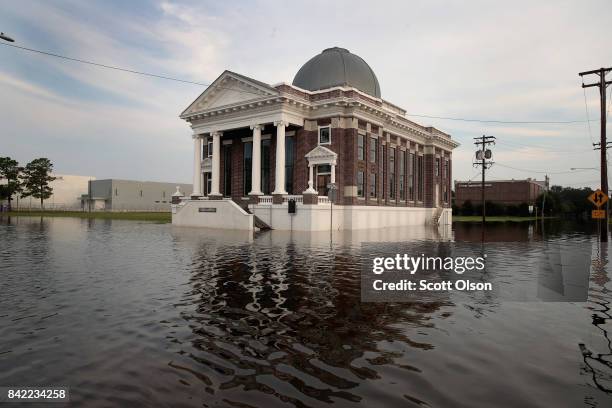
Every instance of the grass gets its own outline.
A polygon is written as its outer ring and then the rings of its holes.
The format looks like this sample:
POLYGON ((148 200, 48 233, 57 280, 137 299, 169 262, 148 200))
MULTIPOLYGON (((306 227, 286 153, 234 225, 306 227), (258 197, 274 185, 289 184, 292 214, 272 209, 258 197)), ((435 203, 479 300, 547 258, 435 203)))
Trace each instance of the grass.
POLYGON ((0 213, 0 215, 5 216, 47 217, 71 217, 87 219, 111 219, 124 220, 147 221, 153 221, 161 223, 171 223, 171 212, 92 212, 70 211, 61 211, 43 210, 41 211, 13 211, 0 213))
MULTIPOLYGON (((486 222, 519 222, 540 220, 541 217, 536 218, 535 216, 486 216, 486 222)), ((453 216, 452 219, 455 222, 481 222, 483 216, 453 216)), ((548 218, 553 218, 551 217, 545 217, 548 218)))

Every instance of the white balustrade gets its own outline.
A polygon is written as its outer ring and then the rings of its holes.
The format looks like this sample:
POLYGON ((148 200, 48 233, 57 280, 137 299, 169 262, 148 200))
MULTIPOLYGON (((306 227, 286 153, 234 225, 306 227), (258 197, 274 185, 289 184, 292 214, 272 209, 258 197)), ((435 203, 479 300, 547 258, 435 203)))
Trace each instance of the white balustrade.
POLYGON ((283 202, 286 203, 290 200, 292 199, 295 200, 296 203, 303 203, 303 196, 301 195, 289 195, 283 197, 283 202))
POLYGON ((260 196, 259 199, 259 204, 262 205, 272 205, 273 201, 273 200, 272 196, 260 196))

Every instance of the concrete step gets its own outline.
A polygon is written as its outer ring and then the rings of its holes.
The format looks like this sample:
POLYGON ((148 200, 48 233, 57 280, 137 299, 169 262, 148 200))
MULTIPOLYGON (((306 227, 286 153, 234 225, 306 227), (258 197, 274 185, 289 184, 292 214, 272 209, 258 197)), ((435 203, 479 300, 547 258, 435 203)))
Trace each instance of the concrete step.
POLYGON ((254 226, 260 229, 261 230, 271 230, 272 228, 266 223, 258 217, 254 215, 253 214, 254 220, 254 226))

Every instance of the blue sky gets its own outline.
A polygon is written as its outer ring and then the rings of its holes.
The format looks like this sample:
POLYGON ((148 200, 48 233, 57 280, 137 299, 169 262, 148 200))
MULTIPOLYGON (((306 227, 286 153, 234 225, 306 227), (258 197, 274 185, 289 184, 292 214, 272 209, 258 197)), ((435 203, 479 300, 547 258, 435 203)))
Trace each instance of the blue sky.
MULTIPOLYGON (((378 75, 383 97, 414 114, 517 121, 551 121, 586 120, 585 98, 577 72, 612 65, 610 6, 607 1, 543 1, 537 2, 443 1, 308 1, 198 1, 176 2, 154 1, 27 1, 2 3, 0 30, 14 37, 19 45, 117 66, 208 83, 226 68, 269 83, 290 82, 301 65, 324 48, 341 45, 364 58, 378 75)), ((202 87, 112 71, 0 46, 0 156, 9 155, 24 163, 38 156, 50 157, 59 173, 164 181, 185 182, 191 181, 191 128, 177 116, 202 91, 202 87)), ((589 145, 599 139, 599 105, 596 87, 585 90, 591 129, 585 124, 488 124, 410 117, 417 122, 444 130, 462 144, 454 153, 453 178, 470 179, 478 173, 472 166, 473 138, 485 134, 498 136, 499 144, 494 148, 497 165, 490 170, 491 179, 541 177, 548 171, 554 184, 597 186, 598 172, 591 170, 567 173, 571 167, 598 167, 598 154, 589 145)))

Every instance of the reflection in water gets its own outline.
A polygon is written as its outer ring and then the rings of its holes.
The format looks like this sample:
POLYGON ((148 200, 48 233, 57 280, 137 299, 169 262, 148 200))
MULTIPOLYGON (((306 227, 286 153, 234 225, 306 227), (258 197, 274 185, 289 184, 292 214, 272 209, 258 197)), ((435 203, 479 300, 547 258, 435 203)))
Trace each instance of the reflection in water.
MULTIPOLYGON (((275 231, 253 235, 241 232, 210 231, 131 221, 16 218, 0 220, 0 368, 0 384, 69 384, 73 406, 209 406, 252 407, 387 406, 474 407, 505 406, 610 406, 610 271, 604 250, 593 267, 588 303, 538 303, 502 302, 491 293, 452 294, 435 300, 418 299, 409 303, 360 303, 361 242, 393 242, 480 241, 480 225, 458 224, 451 229, 413 228, 313 234, 275 231)), ((537 252, 549 242, 542 242, 541 229, 523 223, 488 226, 486 236, 495 242, 483 245, 483 250, 502 261, 505 280, 512 282, 512 271, 538 264, 537 252)), ((546 225, 546 238, 553 245, 571 249, 571 243, 592 241, 591 231, 572 225, 546 225)))
MULTIPOLYGON (((252 243, 237 243, 235 233, 229 239, 215 238, 199 246, 190 282, 193 288, 182 300, 182 304, 197 304, 196 312, 180 313, 193 330, 194 336, 191 346, 198 351, 191 356, 194 361, 213 368, 204 382, 221 390, 259 391, 261 396, 270 395, 298 406, 308 406, 342 401, 357 403, 364 398, 353 391, 365 381, 382 379, 376 366, 393 366, 411 373, 422 371, 408 364, 394 362, 402 353, 378 349, 378 342, 394 342, 423 350, 431 350, 433 345, 410 338, 405 327, 434 327, 428 319, 444 305, 440 301, 409 304, 360 304, 359 264, 356 259, 359 247, 329 247, 328 234, 262 234, 252 243)), ((334 241, 361 244, 360 235, 336 234, 334 241)), ((246 399, 224 395, 224 402, 240 404, 247 403, 246 399)), ((178 241, 185 239, 185 230, 175 228, 173 234, 178 241)), ((263 399, 258 403, 263 406, 267 403, 263 399)))
POLYGON ((606 340, 606 352, 602 353, 597 353, 592 351, 584 344, 580 342, 579 346, 583 356, 584 363, 583 372, 592 378, 592 382, 598 389, 612 395, 612 343, 611 334, 606 327, 612 322, 609 293, 605 285, 611 281, 607 271, 608 261, 608 247, 599 244, 595 246, 597 250, 596 256, 593 260, 591 269, 593 286, 590 295, 591 303, 594 305, 588 308, 593 311, 592 318, 592 324, 601 332, 601 336, 606 340))

